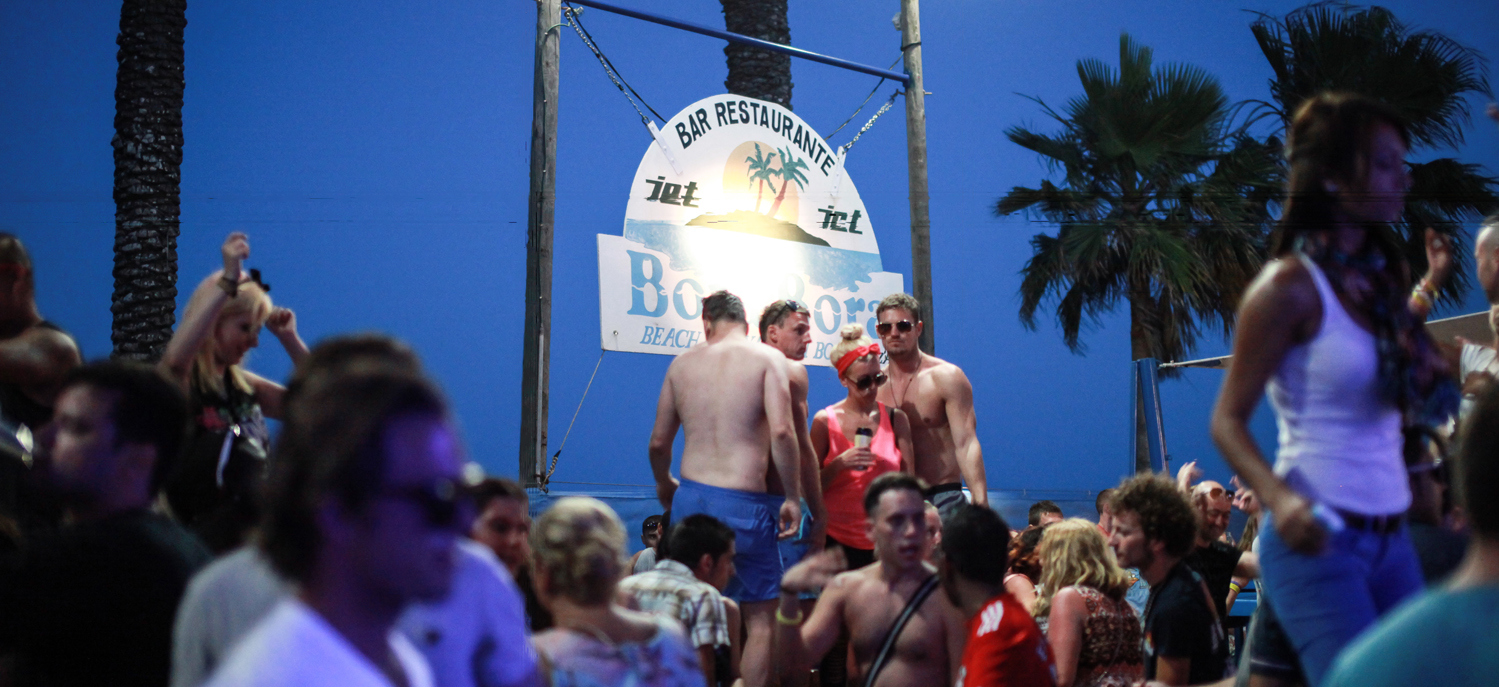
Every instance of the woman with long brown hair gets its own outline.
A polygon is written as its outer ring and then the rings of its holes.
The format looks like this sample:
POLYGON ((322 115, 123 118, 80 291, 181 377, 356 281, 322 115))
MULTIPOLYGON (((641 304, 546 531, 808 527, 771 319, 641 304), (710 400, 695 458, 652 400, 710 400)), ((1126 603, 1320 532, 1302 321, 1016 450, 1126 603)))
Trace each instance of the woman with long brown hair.
POLYGON ((1240 307, 1231 365, 1212 418, 1212 436, 1228 462, 1262 501, 1264 524, 1260 529, 1262 582, 1313 686, 1319 685, 1341 648, 1382 614, 1421 587, 1420 571, 1402 517, 1411 500, 1402 456, 1403 428, 1444 422, 1459 400, 1445 363, 1422 323, 1452 266, 1448 240, 1427 229, 1424 242, 1430 271, 1412 289, 1410 273, 1392 224, 1402 217, 1410 177, 1405 161, 1409 138, 1398 114, 1375 100, 1347 94, 1323 94, 1307 100, 1295 113, 1288 135, 1289 186, 1281 220, 1272 239, 1272 259, 1246 292, 1240 307), (1249 419, 1267 390, 1279 424, 1279 445, 1272 469, 1248 430, 1249 419))
POLYGON ((1138 683, 1144 677, 1140 619, 1124 597, 1131 584, 1130 576, 1116 564, 1097 525, 1080 518, 1071 518, 1047 527, 1039 546, 1042 582, 1034 613, 1037 618, 1046 620, 1046 632, 1057 670, 1057 687, 1122 687, 1138 683))

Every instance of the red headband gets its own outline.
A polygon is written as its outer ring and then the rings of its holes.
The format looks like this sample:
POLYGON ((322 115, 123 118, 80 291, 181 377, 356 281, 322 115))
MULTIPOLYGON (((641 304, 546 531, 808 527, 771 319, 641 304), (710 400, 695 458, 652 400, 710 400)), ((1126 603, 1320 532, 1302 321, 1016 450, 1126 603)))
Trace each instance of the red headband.
POLYGON ((834 365, 841 377, 848 367, 852 365, 855 361, 867 355, 877 355, 880 351, 879 343, 872 343, 864 346, 856 348, 844 354, 834 365))

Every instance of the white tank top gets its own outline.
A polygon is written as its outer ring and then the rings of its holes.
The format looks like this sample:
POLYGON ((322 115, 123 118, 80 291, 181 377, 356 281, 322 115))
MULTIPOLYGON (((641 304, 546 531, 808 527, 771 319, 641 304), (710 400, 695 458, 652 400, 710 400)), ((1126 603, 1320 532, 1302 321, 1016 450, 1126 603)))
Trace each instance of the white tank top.
POLYGON ((1382 399, 1378 379, 1378 359, 1374 336, 1354 322, 1343 308, 1321 269, 1306 256, 1298 255, 1315 283, 1322 305, 1322 323, 1315 339, 1290 349, 1268 385, 1268 397, 1277 417, 1279 444, 1275 469, 1297 492, 1331 506, 1364 515, 1386 515, 1404 512, 1410 504, 1408 480, 1402 457, 1401 415, 1395 405, 1382 399))

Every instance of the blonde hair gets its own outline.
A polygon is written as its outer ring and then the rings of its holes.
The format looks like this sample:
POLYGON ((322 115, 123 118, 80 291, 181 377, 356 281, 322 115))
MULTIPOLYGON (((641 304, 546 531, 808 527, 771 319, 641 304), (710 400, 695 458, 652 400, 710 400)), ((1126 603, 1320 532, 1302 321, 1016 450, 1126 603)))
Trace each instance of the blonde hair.
MULTIPOLYGON (((191 376, 192 383, 198 389, 222 395, 228 394, 222 379, 212 375, 216 342, 216 333, 219 323, 226 318, 247 314, 252 314, 256 326, 261 326, 268 318, 273 307, 270 297, 260 285, 252 281, 245 281, 240 284, 235 297, 229 299, 220 311, 209 334, 195 356, 191 376)), ((227 367, 228 376, 236 388, 246 393, 253 394, 253 388, 238 364, 227 367)))
POLYGON ((1054 594, 1067 586, 1078 585, 1091 587, 1116 600, 1121 599, 1130 585, 1128 575, 1115 561, 1102 534, 1094 523, 1080 518, 1070 518, 1047 527, 1038 546, 1041 568, 1041 582, 1037 585, 1039 592, 1033 616, 1040 617, 1048 615, 1054 594))
POLYGON ((841 339, 829 352, 829 361, 835 365, 847 353, 861 347, 876 343, 868 337, 865 328, 858 324, 846 324, 839 331, 841 339))
POLYGON ((566 497, 558 501, 537 519, 529 535, 536 575, 547 577, 553 593, 585 606, 597 606, 610 602, 627 565, 625 551, 626 534, 620 519, 609 506, 592 497, 566 497))

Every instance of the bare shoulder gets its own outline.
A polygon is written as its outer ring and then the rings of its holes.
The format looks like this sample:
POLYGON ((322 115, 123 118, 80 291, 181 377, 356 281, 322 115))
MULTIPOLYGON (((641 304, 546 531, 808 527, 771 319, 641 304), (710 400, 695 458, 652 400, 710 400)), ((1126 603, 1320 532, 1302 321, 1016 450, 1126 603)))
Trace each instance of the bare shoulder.
POLYGON ((964 371, 956 364, 934 357, 930 357, 930 363, 924 363, 922 373, 929 376, 931 380, 939 386, 945 393, 965 389, 971 390, 971 384, 964 371))
POLYGON ((49 358, 60 360, 71 360, 76 361, 80 359, 80 354, 76 343, 73 338, 64 332, 46 327, 34 326, 24 331, 16 337, 16 341, 30 347, 35 351, 49 358))
POLYGON ((1295 257, 1281 257, 1268 262, 1249 287, 1243 302, 1245 308, 1261 305, 1273 306, 1278 309, 1289 307, 1299 310, 1320 305, 1320 300, 1313 277, 1303 261, 1295 257))
POLYGON ((800 362, 782 356, 785 361, 787 374, 792 384, 795 385, 800 384, 804 389, 808 384, 808 373, 804 364, 800 362))

